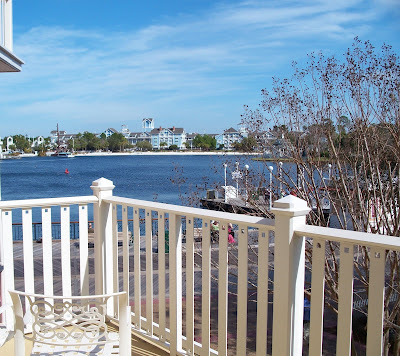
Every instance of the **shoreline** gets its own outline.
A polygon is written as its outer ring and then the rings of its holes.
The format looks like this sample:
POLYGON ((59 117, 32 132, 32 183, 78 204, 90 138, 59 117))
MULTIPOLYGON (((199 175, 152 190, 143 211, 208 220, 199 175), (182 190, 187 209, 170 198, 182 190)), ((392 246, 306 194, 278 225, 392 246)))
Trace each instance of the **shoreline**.
MULTIPOLYGON (((235 152, 229 151, 217 152, 213 151, 209 152, 184 151, 180 152, 174 151, 152 151, 140 152, 137 151, 133 152, 99 152, 77 153, 72 156, 75 157, 106 156, 158 156, 156 155, 163 156, 161 155, 170 156, 261 156, 262 153, 235 152)), ((24 158, 41 157, 34 154, 22 154, 14 159, 24 158)), ((46 157, 51 157, 51 153, 45 156, 46 157)))
POLYGON ((186 152, 182 152, 170 151, 172 152, 164 151, 147 151, 145 152, 99 152, 83 153, 79 153, 73 156, 79 157, 90 156, 127 156, 134 155, 132 156, 141 155, 153 156, 156 155, 174 155, 176 156, 183 155, 202 156, 215 155, 226 156, 224 155, 231 156, 248 155, 255 156, 262 155, 259 153, 233 152, 198 152, 192 151, 186 152))

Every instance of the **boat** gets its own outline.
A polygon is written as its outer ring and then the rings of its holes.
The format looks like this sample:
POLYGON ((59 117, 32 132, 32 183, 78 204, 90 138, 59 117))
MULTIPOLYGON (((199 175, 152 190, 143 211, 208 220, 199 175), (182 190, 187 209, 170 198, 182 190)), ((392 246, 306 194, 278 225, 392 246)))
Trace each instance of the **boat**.
POLYGON ((64 158, 73 158, 75 157, 72 152, 61 150, 60 145, 60 137, 58 123, 57 126, 57 148, 55 152, 51 156, 55 157, 64 158))
POLYGON ((3 154, 4 155, 0 155, 0 160, 6 160, 15 159, 19 159, 22 157, 19 155, 3 154))
POLYGON ((269 201, 264 192, 263 193, 257 192, 257 194, 251 194, 251 200, 244 191, 242 192, 235 187, 227 185, 229 186, 222 186, 222 189, 213 189, 207 190, 206 197, 200 199, 201 206, 206 209, 241 214, 259 215, 261 214, 269 209, 269 201))
MULTIPOLYGON (((226 171, 225 172, 225 185, 220 188, 207 190, 206 197, 200 199, 200 203, 203 208, 211 210, 221 211, 239 214, 244 214, 262 216, 266 213, 270 213, 274 200, 278 199, 277 192, 274 193, 271 179, 269 187, 260 187, 253 189, 247 185, 248 166, 245 166, 244 174, 240 171, 238 163, 236 163, 236 170, 232 172, 232 179, 236 182, 236 186, 226 185, 226 171), (239 180, 245 180, 245 188, 239 188, 239 180)), ((321 187, 318 195, 320 199, 318 203, 312 191, 308 192, 311 209, 316 213, 321 213, 327 221, 331 211, 331 205, 327 189, 321 187)), ((295 186, 290 192, 284 192, 280 186, 279 193, 279 197, 289 194, 296 196, 299 194, 295 186)), ((330 185, 329 181, 325 184, 329 187, 330 185)), ((224 165, 225 171, 227 165, 224 165)))
POLYGON ((62 151, 57 152, 56 150, 56 152, 51 155, 51 156, 55 157, 68 158, 72 158, 76 157, 70 152, 62 151))

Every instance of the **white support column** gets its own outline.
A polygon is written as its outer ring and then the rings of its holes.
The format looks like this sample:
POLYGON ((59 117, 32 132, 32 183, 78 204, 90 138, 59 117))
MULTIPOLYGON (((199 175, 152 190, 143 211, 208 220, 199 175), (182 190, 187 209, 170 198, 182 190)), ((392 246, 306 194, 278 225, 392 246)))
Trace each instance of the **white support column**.
POLYGON ((111 283, 111 289, 113 285, 112 281, 105 280, 105 270, 112 270, 113 266, 113 256, 110 252, 106 256, 105 241, 112 241, 112 204, 106 203, 102 201, 105 198, 112 196, 112 191, 114 188, 113 182, 104 178, 100 178, 100 179, 93 181, 91 188, 94 194, 98 199, 98 203, 94 204, 93 210, 94 216, 94 230, 95 242, 94 246, 95 260, 95 286, 96 294, 103 294, 107 290, 109 290, 106 283, 111 283))
POLYGON ((291 195, 289 195, 276 201, 272 210, 275 215, 275 256, 273 312, 273 347, 272 352, 273 356, 283 355, 292 356, 298 356, 302 355, 304 293, 305 251, 305 241, 304 237, 295 237, 294 233, 296 225, 305 223, 305 216, 310 211, 305 201, 291 195))
POLYGON ((4 47, 6 47, 11 53, 13 50, 13 36, 12 15, 12 0, 6 0, 4 4, 4 47))

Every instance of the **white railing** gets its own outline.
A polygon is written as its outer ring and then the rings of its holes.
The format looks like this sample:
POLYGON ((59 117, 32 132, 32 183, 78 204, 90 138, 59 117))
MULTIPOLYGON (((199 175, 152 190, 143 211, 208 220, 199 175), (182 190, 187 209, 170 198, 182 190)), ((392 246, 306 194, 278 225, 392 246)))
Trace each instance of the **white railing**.
MULTIPOLYGON (((311 284, 311 306, 309 355, 321 355, 323 338, 325 246, 326 241, 333 241, 340 244, 339 276, 339 296, 336 343, 336 355, 349 355, 351 346, 351 330, 353 307, 353 246, 367 246, 371 252, 369 283, 375 288, 369 288, 367 355, 382 354, 382 340, 386 250, 400 251, 400 238, 309 226, 305 224, 305 217, 309 210, 304 201, 292 196, 282 198, 274 204, 275 221, 261 218, 116 197, 112 195, 113 183, 103 178, 93 182, 94 196, 5 202, 0 202, 2 221, 2 248, 4 268, 2 275, 3 292, 17 287, 14 272, 15 246, 12 239, 12 210, 22 208, 24 276, 22 286, 28 292, 39 292, 41 280, 45 294, 57 289, 64 294, 71 294, 71 284, 75 278, 81 281, 77 293, 109 293, 126 290, 133 308, 132 327, 146 338, 168 347, 172 354, 212 354, 225 355, 232 350, 239 355, 247 355, 252 349, 258 356, 270 353, 274 355, 301 355, 303 351, 303 312, 305 272, 305 243, 307 238, 313 248, 311 284), (62 280, 57 280, 53 275, 53 265, 50 206, 60 206, 62 230, 61 247, 62 280), (31 209, 39 206, 42 212, 43 236, 43 276, 33 274, 35 250, 32 243, 32 218, 31 209), (78 206, 80 231, 79 250, 79 275, 75 275, 71 268, 70 244, 68 230, 70 205, 78 206), (94 253, 88 247, 88 204, 93 204, 95 234, 94 253), (211 243, 210 225, 212 220, 219 222, 219 243, 211 243), (228 245, 229 223, 233 224, 236 242, 228 245), (118 231, 118 220, 122 220, 122 228, 118 231), (268 307, 272 302, 273 291, 273 314, 268 307), (256 314, 253 307, 256 294, 256 314), (118 247, 118 240, 122 240, 122 247, 118 247)), ((117 317, 117 311, 112 308, 111 316, 117 317)))
MULTIPOLYGON (((72 295, 71 287, 74 277, 71 272, 70 237, 70 212, 71 206, 77 210, 79 215, 80 273, 79 279, 80 287, 76 293, 88 294, 89 288, 88 251, 88 205, 97 202, 97 198, 93 196, 86 197, 75 197, 9 201, 0 201, 1 217, 1 236, 0 247, 1 257, 0 262, 4 265, 4 270, 1 276, 1 292, 3 303, 11 303, 10 297, 6 291, 16 289, 23 290, 28 293, 43 293, 51 296, 58 283, 62 284, 61 292, 65 295, 72 295), (53 275, 53 257, 52 218, 52 209, 58 205, 61 224, 60 254, 61 278, 55 279, 53 275), (13 213, 20 216, 23 228, 22 257, 16 255, 12 226, 13 222, 13 213), (33 209, 40 210, 42 226, 42 243, 34 245, 32 234, 32 219, 33 209), (15 279, 15 269, 19 269, 23 262, 23 278, 15 279), (33 259, 39 255, 42 266, 35 266, 33 259), (35 268, 41 271, 41 275, 35 275, 35 268)), ((6 316, 7 323, 10 328, 12 321, 12 314, 9 310, 6 316)))

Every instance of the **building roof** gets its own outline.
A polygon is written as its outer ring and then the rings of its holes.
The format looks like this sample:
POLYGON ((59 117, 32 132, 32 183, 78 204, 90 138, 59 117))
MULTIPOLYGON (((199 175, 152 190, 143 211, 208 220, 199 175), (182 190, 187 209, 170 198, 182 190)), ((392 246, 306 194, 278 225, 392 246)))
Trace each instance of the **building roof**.
POLYGON ((228 129, 223 132, 225 133, 239 133, 239 131, 231 127, 231 128, 228 129))
POLYGON ((137 137, 150 136, 150 133, 146 132, 131 132, 129 136, 129 137, 133 137, 135 138, 137 137))
POLYGON ((180 134, 184 133, 184 129, 182 128, 176 128, 174 127, 170 128, 166 128, 158 127, 160 128, 155 128, 150 131, 150 132, 152 135, 156 135, 160 133, 160 132, 164 130, 168 130, 174 134, 180 134))
MULTIPOLYGON (((61 135, 65 135, 66 133, 66 131, 59 130, 58 133, 61 135)), ((57 130, 52 130, 50 133, 53 135, 57 134, 57 130)))

